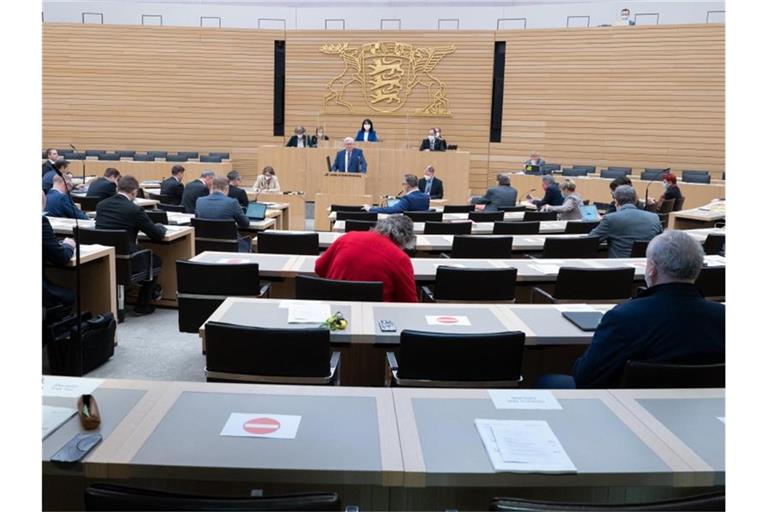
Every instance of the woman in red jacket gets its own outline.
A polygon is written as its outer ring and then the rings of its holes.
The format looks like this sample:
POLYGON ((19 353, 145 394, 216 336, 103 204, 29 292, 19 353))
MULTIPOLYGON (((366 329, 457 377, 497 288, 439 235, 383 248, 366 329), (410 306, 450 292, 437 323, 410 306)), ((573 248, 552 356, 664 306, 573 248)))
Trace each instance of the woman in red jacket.
POLYGON ((352 231, 337 239, 316 261, 315 272, 320 277, 338 280, 361 281, 378 281, 383 283, 383 302, 418 302, 413 268, 410 258, 403 249, 412 246, 414 241, 413 224, 410 218, 403 215, 393 215, 378 221, 374 230, 366 232, 352 231))

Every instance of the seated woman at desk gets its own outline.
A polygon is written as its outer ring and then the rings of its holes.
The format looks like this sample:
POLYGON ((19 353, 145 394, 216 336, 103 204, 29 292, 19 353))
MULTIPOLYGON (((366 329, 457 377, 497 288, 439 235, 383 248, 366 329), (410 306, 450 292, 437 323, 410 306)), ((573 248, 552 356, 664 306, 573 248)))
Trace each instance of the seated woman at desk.
POLYGON ((559 186, 564 198, 562 205, 556 206, 548 204, 542 205, 541 212, 547 212, 549 211, 558 213, 558 220, 582 220, 582 215, 580 209, 583 204, 583 200, 576 192, 576 185, 574 181, 567 179, 559 186))
POLYGON ((268 192, 278 193, 281 191, 279 183, 274 170, 271 166, 266 166, 263 170, 261 175, 257 179, 253 186, 253 190, 257 193, 268 192))
POLYGON ((648 199, 650 203, 659 205, 666 200, 678 200, 682 198, 682 194, 678 185, 677 184, 677 180, 675 175, 671 173, 665 173, 662 178, 662 184, 664 188, 664 193, 660 196, 658 200, 648 199))
POLYGON ((360 129, 357 133, 355 141, 374 142, 378 141, 376 133, 373 127, 372 121, 369 119, 364 119, 360 129))

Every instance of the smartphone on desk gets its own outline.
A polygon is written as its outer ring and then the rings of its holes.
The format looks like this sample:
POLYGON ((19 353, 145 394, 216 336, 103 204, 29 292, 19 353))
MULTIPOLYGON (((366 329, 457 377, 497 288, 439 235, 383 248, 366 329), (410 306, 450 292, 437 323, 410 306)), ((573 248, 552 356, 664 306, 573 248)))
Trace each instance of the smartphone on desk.
POLYGON ((78 433, 63 447, 51 457, 51 462, 63 462, 67 463, 78 462, 94 448, 98 444, 102 441, 102 436, 98 433, 78 433))

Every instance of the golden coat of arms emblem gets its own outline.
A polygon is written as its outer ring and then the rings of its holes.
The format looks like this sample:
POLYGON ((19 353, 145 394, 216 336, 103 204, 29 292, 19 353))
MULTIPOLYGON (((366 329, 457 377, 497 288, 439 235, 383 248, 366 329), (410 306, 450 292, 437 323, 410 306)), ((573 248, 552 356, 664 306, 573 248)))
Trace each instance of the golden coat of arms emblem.
POLYGON ((410 44, 395 42, 375 42, 355 48, 346 43, 323 45, 320 50, 324 54, 340 56, 345 65, 344 71, 330 80, 327 85, 327 92, 324 97, 324 110, 329 113, 336 107, 342 107, 350 112, 359 113, 370 112, 357 109, 344 98, 349 86, 358 85, 368 108, 381 114, 433 116, 450 116, 446 84, 433 75, 433 71, 445 56, 455 52, 455 45, 426 48, 418 48, 410 44), (407 111, 403 109, 413 89, 420 85, 426 88, 429 103, 411 111, 407 111))

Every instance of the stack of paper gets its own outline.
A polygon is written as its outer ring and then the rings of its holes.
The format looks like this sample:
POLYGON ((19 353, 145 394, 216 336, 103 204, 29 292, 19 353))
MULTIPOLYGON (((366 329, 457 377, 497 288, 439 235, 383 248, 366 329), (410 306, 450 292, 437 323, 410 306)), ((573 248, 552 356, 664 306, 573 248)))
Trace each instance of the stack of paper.
POLYGON ((495 470, 500 471, 544 473, 576 473, 576 468, 568 456, 547 422, 542 420, 503 420, 475 419, 475 424, 495 470))
POLYGON ((103 383, 103 379, 86 378, 51 376, 43 376, 42 383, 42 395, 48 397, 59 397, 78 398, 82 395, 86 394, 90 394, 103 383))
POLYGON ((329 304, 313 302, 305 302, 281 301, 279 307, 288 309, 288 323, 324 323, 331 315, 331 309, 329 304))
POLYGON ((78 412, 75 408, 58 407, 43 405, 42 432, 42 439, 44 439, 70 418, 78 412))

